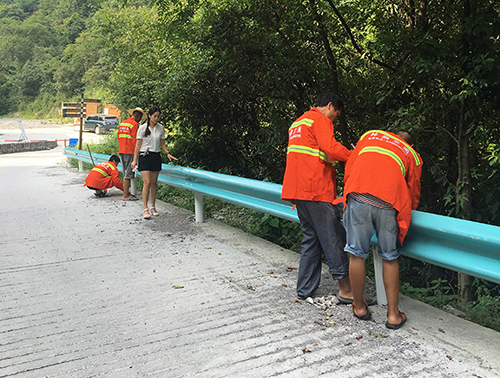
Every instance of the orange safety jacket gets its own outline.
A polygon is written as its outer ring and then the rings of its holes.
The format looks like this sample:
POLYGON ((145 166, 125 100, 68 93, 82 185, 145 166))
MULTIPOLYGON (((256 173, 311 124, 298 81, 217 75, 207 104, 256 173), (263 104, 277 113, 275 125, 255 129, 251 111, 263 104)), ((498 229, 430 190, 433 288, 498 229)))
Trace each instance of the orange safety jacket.
POLYGON ((331 120, 314 107, 305 113, 294 122, 289 129, 289 141, 287 151, 286 166, 282 189, 281 198, 295 204, 294 200, 304 200, 326 202, 332 203, 336 199, 335 161, 347 161, 351 152, 336 140, 334 134, 334 127, 331 120))
POLYGON ((345 184, 344 193, 346 197, 350 192, 368 193, 389 203, 398 211, 397 218, 399 229, 398 241, 402 244, 410 225, 411 217, 411 210, 416 210, 419 204, 421 187, 420 182, 423 162, 419 154, 405 141, 401 137, 389 132, 377 130, 366 132, 359 140, 346 165, 344 180, 345 184))
POLYGON ((109 161, 107 162, 101 163, 94 166, 87 177, 84 185, 93 188, 103 190, 114 186, 119 189, 123 191, 124 189, 123 185, 119 177, 119 173, 116 166, 113 162, 109 161))
POLYGON ((138 128, 138 124, 133 117, 129 117, 121 123, 120 123, 118 131, 119 151, 117 151, 121 154, 134 154, 136 143, 136 139, 138 128))

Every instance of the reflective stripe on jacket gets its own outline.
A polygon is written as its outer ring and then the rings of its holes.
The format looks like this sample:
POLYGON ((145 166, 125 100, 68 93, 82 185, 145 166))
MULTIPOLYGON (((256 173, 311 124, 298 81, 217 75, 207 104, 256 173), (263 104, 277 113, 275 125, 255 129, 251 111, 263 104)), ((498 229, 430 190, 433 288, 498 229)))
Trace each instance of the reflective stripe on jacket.
POLYGON ((120 123, 117 136, 119 143, 119 154, 134 154, 135 147, 136 143, 136 137, 138 128, 138 124, 133 117, 129 117, 121 123, 120 123))
POLYGON ((347 161, 351 152, 341 144, 335 140, 333 123, 316 108, 314 107, 296 120, 289 129, 289 141, 287 151, 286 166, 283 183, 281 198, 294 203, 294 199, 327 202, 332 202, 336 199, 335 169, 335 161, 347 161))
POLYGON ((411 209, 416 210, 419 203, 421 186, 420 181, 423 161, 420 156, 408 143, 398 136, 386 131, 375 130, 365 133, 359 140, 346 165, 344 178, 345 184, 344 195, 347 196, 350 192, 367 193, 377 197, 382 200, 389 203, 398 211, 397 220, 399 228, 399 242, 403 242, 409 227, 411 219, 411 209))
POLYGON ((88 186, 94 188, 103 190, 114 186, 119 189, 123 191, 124 189, 123 185, 119 177, 119 172, 116 166, 113 162, 107 161, 109 162, 100 163, 93 167, 86 178, 84 186, 88 186))

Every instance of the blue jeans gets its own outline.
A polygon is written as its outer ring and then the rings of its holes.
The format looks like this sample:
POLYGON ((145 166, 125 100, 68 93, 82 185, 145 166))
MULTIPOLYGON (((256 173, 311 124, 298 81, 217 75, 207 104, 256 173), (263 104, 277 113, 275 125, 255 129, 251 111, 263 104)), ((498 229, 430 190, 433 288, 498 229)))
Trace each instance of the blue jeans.
POLYGON ((341 218, 339 209, 331 203, 324 202, 296 200, 295 202, 302 231, 304 235, 301 245, 301 253, 297 284, 297 294, 302 297, 308 297, 320 285, 322 263, 321 259, 323 252, 329 265, 329 271, 333 278, 337 280, 345 278, 349 275, 348 255, 344 251, 344 247, 346 242, 345 235, 345 231, 340 221, 341 218))
POLYGON ((395 260, 401 255, 397 249, 397 239, 399 231, 396 219, 397 213, 395 209, 383 209, 358 200, 348 195, 346 208, 344 212, 344 225, 346 229, 347 237, 347 242, 344 249, 347 252, 366 259, 369 254, 370 241, 371 241, 374 229, 378 238, 377 244, 378 252, 381 258, 385 260, 395 260))

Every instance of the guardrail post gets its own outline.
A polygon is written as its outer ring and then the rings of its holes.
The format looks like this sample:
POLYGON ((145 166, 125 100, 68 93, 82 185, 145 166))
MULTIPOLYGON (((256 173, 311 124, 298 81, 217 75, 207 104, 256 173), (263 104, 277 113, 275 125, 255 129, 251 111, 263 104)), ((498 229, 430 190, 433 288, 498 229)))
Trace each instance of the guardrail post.
POLYGON ((203 210, 203 194, 199 192, 195 192, 195 219, 196 223, 203 223, 204 219, 203 210))
POLYGON ((79 172, 83 172, 83 162, 82 160, 78 160, 78 170, 79 172))
POLYGON ((374 261, 374 265, 375 279, 377 299, 377 304, 380 306, 387 306, 387 300, 385 292, 385 287, 383 281, 383 262, 380 256, 379 256, 377 247, 373 247, 374 261))
POLYGON ((137 194, 137 183, 135 175, 134 178, 130 179, 130 194, 135 195, 137 194))

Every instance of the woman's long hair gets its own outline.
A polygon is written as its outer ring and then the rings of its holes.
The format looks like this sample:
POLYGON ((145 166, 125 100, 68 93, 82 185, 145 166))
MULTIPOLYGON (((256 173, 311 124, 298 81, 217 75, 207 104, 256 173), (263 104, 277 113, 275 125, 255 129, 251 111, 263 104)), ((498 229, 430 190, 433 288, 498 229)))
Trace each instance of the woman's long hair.
POLYGON ((151 133, 149 126, 150 126, 150 116, 154 114, 156 112, 160 112, 161 114, 159 107, 155 106, 154 106, 149 109, 148 114, 147 125, 146 129, 144 133, 144 137, 146 137, 150 135, 151 133))

